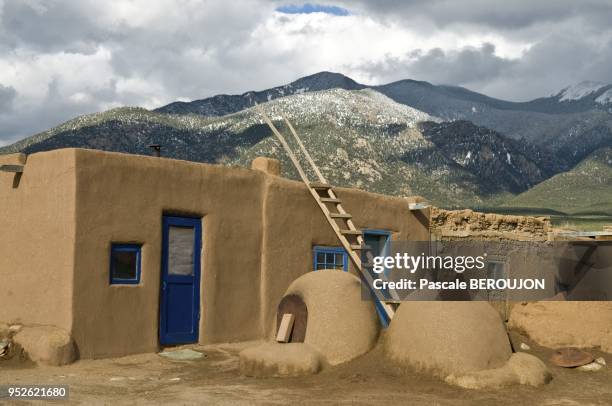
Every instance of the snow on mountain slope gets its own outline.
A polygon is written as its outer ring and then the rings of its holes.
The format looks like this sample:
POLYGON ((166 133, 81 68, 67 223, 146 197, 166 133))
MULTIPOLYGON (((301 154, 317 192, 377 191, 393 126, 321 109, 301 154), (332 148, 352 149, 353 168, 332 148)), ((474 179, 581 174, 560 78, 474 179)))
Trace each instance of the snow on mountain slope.
MULTIPOLYGON (((272 120, 282 120, 283 116, 296 124, 315 124, 319 122, 328 122, 338 127, 380 126, 384 127, 392 125, 404 126, 411 128, 421 121, 431 121, 440 122, 438 118, 408 106, 396 102, 378 92, 371 89, 355 90, 337 89, 296 94, 286 97, 275 99, 259 105, 265 110, 272 120)), ((240 131, 247 127, 265 123, 256 108, 252 107, 242 111, 213 120, 202 129, 206 131, 215 131, 223 129, 230 129, 234 131, 240 131)))
POLYGON ((330 72, 321 72, 297 80, 287 85, 256 92, 248 92, 241 95, 220 95, 188 103, 177 102, 160 108, 156 112, 189 115, 196 114, 211 117, 220 117, 240 112, 251 107, 284 97, 338 88, 352 91, 370 88, 388 97, 397 103, 405 105, 447 121, 468 120, 479 126, 487 127, 514 139, 529 143, 556 154, 565 170, 576 164, 587 155, 603 145, 611 143, 612 117, 612 101, 606 103, 611 93, 604 95, 612 86, 593 82, 585 82, 565 88, 554 95, 524 102, 511 102, 493 98, 456 86, 436 85, 426 82, 406 79, 387 84, 372 86, 361 84, 341 74, 330 72), (581 143, 574 142, 579 136, 581 143))
POLYGON ((610 88, 603 93, 595 99, 596 102, 603 105, 610 103, 612 103, 612 88, 610 88))
MULTIPOLYGON (((505 199, 540 180, 541 174, 547 172, 538 151, 532 153, 519 142, 507 140, 504 136, 466 122, 443 125, 438 132, 424 135, 421 123, 427 121, 435 130, 438 117, 397 101, 373 89, 347 90, 340 88, 317 91, 298 92, 268 101, 263 92, 260 96, 265 100, 257 101, 285 135, 290 134, 282 121, 283 115, 292 122, 310 153, 329 182, 338 186, 356 187, 380 193, 405 196, 419 194, 439 205, 457 207, 472 206, 505 199)), ((250 106, 243 110, 220 116, 207 116, 191 113, 171 114, 134 108, 122 108, 78 118, 4 148, 0 148, 0 153, 21 151, 29 153, 67 147, 88 148, 137 154, 150 154, 149 144, 161 144, 163 157, 231 165, 248 166, 257 155, 281 159, 284 176, 298 178, 290 161, 255 107, 250 106)))
POLYGON ((326 90, 334 88, 340 88, 348 90, 357 90, 367 87, 341 74, 330 72, 320 72, 299 79, 291 83, 260 91, 251 91, 238 95, 218 95, 204 99, 187 102, 174 102, 154 110, 158 112, 176 114, 197 114, 207 116, 222 116, 244 110, 258 103, 264 103, 279 98, 301 93, 326 90))
MULTIPOLYGON (((330 122, 338 127, 349 126, 353 127, 366 126, 374 127, 403 126, 412 128, 417 123, 423 121, 440 121, 439 119, 414 108, 398 103, 371 89, 357 90, 346 90, 337 88, 323 91, 299 93, 260 104, 274 120, 281 120, 282 114, 295 123, 311 123, 330 122)), ((126 128, 143 128, 143 133, 153 128, 168 128, 170 134, 176 131, 200 134, 226 132, 237 133, 257 125, 265 125, 262 118, 255 108, 251 107, 236 113, 220 117, 209 117, 193 114, 167 114, 136 108, 119 108, 100 113, 81 116, 46 131, 27 138, 7 147, 0 148, 0 153, 23 151, 33 152, 49 148, 37 145, 56 136, 68 137, 72 134, 81 133, 95 135, 97 130, 111 125, 126 128)), ((77 141, 71 142, 69 146, 79 146, 77 141)))
POLYGON ((584 81, 577 84, 568 87, 562 90, 557 96, 560 96, 559 101, 570 101, 582 99, 584 97, 595 92, 605 86, 607 86, 604 83, 592 81, 584 81))
POLYGON ((341 89, 333 89, 325 91, 297 94, 290 98, 277 99, 264 105, 276 119, 280 119, 280 115, 284 114, 290 119, 299 121, 306 117, 308 120, 334 117, 337 126, 352 125, 373 125, 404 124, 411 128, 417 123, 423 121, 439 121, 439 119, 419 110, 396 102, 384 95, 372 89, 367 89, 352 91, 341 89))

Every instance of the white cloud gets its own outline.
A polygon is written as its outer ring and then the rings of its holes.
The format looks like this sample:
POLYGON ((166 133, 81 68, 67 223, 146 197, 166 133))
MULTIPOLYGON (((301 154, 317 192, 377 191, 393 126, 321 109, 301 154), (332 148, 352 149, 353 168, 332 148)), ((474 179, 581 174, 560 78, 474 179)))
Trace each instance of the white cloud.
POLYGON ((109 49, 100 46, 95 53, 86 55, 85 54, 60 52, 48 54, 40 54, 32 51, 19 49, 12 55, 8 55, 0 59, 0 83, 8 84, 17 90, 20 99, 30 100, 43 98, 47 93, 47 87, 55 78, 61 82, 62 95, 66 95, 74 92, 103 87, 107 86, 108 81, 113 78, 114 74, 110 66, 111 53, 109 49))
POLYGON ((459 7, 446 0, 434 0, 426 7, 417 7, 413 2, 371 1, 337 2, 350 11, 350 15, 339 17, 324 13, 286 14, 273 11, 284 2, 264 0, 208 1, 196 0, 111 0, 104 2, 89 0, 0 0, 0 85, 14 90, 11 113, 0 114, 0 140, 30 135, 77 115, 121 105, 136 105, 152 108, 177 100, 192 100, 222 93, 239 93, 284 84, 301 76, 323 70, 339 71, 361 82, 373 84, 408 78, 461 85, 499 97, 522 99, 553 93, 571 83, 586 80, 612 81, 612 30, 604 23, 612 8, 594 0, 580 9, 563 1, 553 2, 535 8, 526 2, 492 8, 480 0, 459 7))

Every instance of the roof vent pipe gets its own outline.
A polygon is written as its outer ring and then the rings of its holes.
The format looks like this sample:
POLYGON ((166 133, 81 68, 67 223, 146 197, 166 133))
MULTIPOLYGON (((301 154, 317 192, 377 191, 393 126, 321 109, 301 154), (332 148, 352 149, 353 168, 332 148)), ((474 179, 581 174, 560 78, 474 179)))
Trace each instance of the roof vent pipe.
POLYGON ((153 155, 156 157, 160 157, 161 155, 161 145, 159 144, 150 144, 152 145, 147 146, 153 150, 153 155))

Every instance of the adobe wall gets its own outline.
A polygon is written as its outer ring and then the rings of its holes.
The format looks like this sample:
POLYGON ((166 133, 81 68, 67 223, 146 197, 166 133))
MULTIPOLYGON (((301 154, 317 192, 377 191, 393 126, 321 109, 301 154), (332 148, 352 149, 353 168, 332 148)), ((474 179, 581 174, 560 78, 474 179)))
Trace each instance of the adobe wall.
MULTIPOLYGON (((18 215, 0 219, 2 241, 15 240, 12 245, 2 244, 0 262, 3 275, 13 281, 11 291, 17 300, 3 300, 9 293, 0 296, 0 311, 17 315, 30 322, 56 325, 70 330, 82 358, 99 358, 158 350, 159 306, 162 234, 162 215, 167 214, 203 217, 200 343, 252 340, 265 337, 272 329, 277 305, 288 286, 299 276, 313 270, 313 245, 340 245, 304 184, 255 170, 90 150, 68 149, 31 155, 17 194, 3 173, 0 206, 4 213, 19 210, 18 215), (137 285, 109 285, 110 246, 112 242, 142 244, 141 282, 137 285), (35 273, 23 273, 16 264, 23 259, 35 273), (31 233, 35 222, 37 233, 31 233)), ((408 205, 412 200, 383 196, 350 189, 338 189, 338 194, 358 227, 390 230, 394 239, 428 240, 429 211, 410 212, 408 205)))
MULTIPOLYGON (((576 272, 576 268, 586 250, 586 246, 577 245, 573 248, 562 244, 565 241, 599 241, 587 238, 561 237, 555 234, 548 217, 505 215, 475 212, 471 210, 448 210, 433 208, 432 213, 431 228, 432 238, 444 241, 453 241, 455 249, 459 249, 464 241, 468 246, 470 241, 482 241, 485 247, 494 247, 490 260, 497 259, 507 263, 508 278, 544 278, 546 286, 544 292, 533 293, 537 299, 555 296, 557 279, 561 282, 571 284, 571 276, 576 272)), ((574 299, 580 298, 580 290, 599 286, 609 286, 610 274, 596 267, 584 276, 578 289, 573 294, 574 299)), ((589 260, 608 268, 612 262, 612 249, 604 248, 602 240, 601 247, 589 260)), ((507 315, 516 302, 532 300, 525 292, 508 291, 508 302, 507 315)), ((599 290, 588 290, 589 298, 604 298, 605 289, 599 290)))
POLYGON ((28 324, 54 325, 70 331, 72 323, 72 271, 74 266, 75 210, 75 154, 73 149, 32 154, 25 162, 25 157, 18 154, 0 155, 0 164, 26 164, 22 175, 0 171, 0 321, 28 324))
MULTIPOLYGON (((481 241, 489 256, 490 261, 498 260, 507 264, 508 278, 532 278, 536 277, 545 279, 547 289, 545 295, 553 296, 555 283, 554 276, 550 271, 555 268, 555 259, 550 257, 551 251, 549 242, 552 226, 548 217, 523 216, 476 212, 470 209, 458 210, 447 210, 433 207, 431 219, 431 232, 434 239, 445 241, 454 241, 454 249, 459 249, 464 241, 469 246, 471 241, 481 241), (545 269, 549 272, 537 273, 538 269, 545 269)), ((509 298, 512 299, 513 292, 509 292, 509 298)))
POLYGON ((442 239, 458 239, 465 238, 483 240, 491 239, 496 240, 543 241, 548 240, 548 233, 553 231, 549 217, 523 216, 476 212, 470 209, 458 210, 447 210, 433 207, 431 217, 431 227, 432 235, 442 239))
POLYGON ((200 339, 201 343, 255 339, 261 336, 259 302, 261 234, 264 175, 256 171, 166 159, 84 150, 76 150, 77 182, 77 252, 75 266, 75 305, 73 334, 83 358, 102 357, 158 350, 159 302, 163 213, 203 217, 203 247, 202 251, 200 339), (108 285, 110 242, 142 242, 141 284, 137 285, 108 285))

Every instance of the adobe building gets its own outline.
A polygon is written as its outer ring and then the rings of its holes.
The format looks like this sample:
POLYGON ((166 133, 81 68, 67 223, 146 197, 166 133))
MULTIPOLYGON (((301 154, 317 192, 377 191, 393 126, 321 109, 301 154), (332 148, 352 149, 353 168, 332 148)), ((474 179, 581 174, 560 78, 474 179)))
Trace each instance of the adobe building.
POLYGON ((566 231, 553 228, 549 217, 537 217, 475 212, 471 210, 446 210, 433 207, 430 213, 431 240, 438 242, 437 248, 446 247, 457 254, 469 252, 475 248, 480 252, 488 252, 486 276, 494 279, 517 278, 537 278, 545 280, 545 288, 531 291, 525 290, 489 290, 478 293, 485 295, 504 320, 509 320, 512 308, 518 303, 548 299, 578 301, 609 301, 612 293, 612 235, 607 231, 566 231))
MULTIPOLYGON (((66 330, 75 341, 80 358, 99 358, 159 350, 160 345, 191 342, 208 343, 252 340, 266 338, 275 322, 277 306, 290 282, 315 269, 338 268, 354 273, 331 228, 304 184, 277 176, 279 167, 272 161, 257 160, 257 170, 81 149, 63 149, 29 155, 0 156, 0 164, 23 165, 23 173, 0 172, 0 322, 53 326, 66 330)), ((372 239, 429 240, 429 209, 411 211, 408 204, 419 200, 384 196, 353 189, 338 189, 338 195, 357 226, 372 239)))

